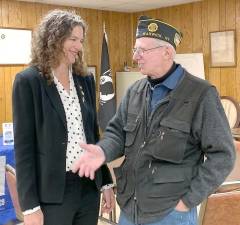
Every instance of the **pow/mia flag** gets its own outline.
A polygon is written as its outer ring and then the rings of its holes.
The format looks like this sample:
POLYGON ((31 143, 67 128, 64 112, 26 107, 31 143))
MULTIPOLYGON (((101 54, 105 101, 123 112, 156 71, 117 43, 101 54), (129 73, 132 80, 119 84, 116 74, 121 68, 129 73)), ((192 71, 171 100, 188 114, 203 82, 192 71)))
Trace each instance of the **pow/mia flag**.
POLYGON ((111 72, 109 61, 109 57, 107 41, 106 33, 104 31, 102 47, 101 64, 100 86, 100 95, 99 108, 98 115, 99 125, 102 131, 105 131, 105 129, 110 119, 112 118, 116 111, 116 106, 115 93, 114 93, 112 77, 111 72))

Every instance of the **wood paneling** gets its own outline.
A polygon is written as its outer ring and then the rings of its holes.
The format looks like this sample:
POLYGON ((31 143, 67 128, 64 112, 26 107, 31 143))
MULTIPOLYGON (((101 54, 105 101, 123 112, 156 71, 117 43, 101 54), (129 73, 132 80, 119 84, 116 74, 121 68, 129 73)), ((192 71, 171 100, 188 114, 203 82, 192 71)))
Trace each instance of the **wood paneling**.
MULTIPOLYGON (((234 86, 234 87, 236 90, 236 96, 238 96, 240 96, 240 65, 240 43, 239 39, 240 35, 240 0, 236 1, 236 5, 235 9, 236 15, 236 35, 237 39, 236 43, 237 55, 237 59, 236 76, 236 80, 234 86)), ((237 98, 239 102, 239 97, 238 98, 237 98)))
MULTIPOLYGON (((240 54, 240 43, 237 41, 240 36, 240 0, 205 0, 193 3, 141 12, 135 13, 122 13, 89 9, 66 7, 34 3, 19 2, 14 0, 0 0, 0 26, 4 27, 23 28, 33 29, 40 20, 43 15, 55 8, 74 10, 84 18, 88 24, 86 60, 88 64, 97 66, 97 94, 98 92, 101 55, 101 50, 104 22, 107 31, 109 43, 109 52, 113 78, 115 83, 115 72, 122 70, 124 62, 127 61, 128 65, 132 65, 132 57, 131 50, 134 44, 137 19, 140 15, 146 15, 161 19, 179 28, 183 33, 184 37, 182 43, 178 49, 178 53, 204 52, 204 64, 206 79, 216 86, 221 95, 228 95, 233 97, 240 102, 240 57, 237 57, 237 67, 227 68, 210 68, 209 32, 216 31, 222 31, 232 29, 236 30, 236 42, 237 56, 240 54)), ((0 66, 0 123, 11 121, 11 89, 12 81, 16 73, 24 68, 21 66, 0 66)))
POLYGON ((5 89, 5 83, 4 85, 5 79, 4 72, 3 68, 0 68, 0 129, 2 129, 2 125, 1 124, 2 122, 6 122, 6 106, 5 89))
MULTIPOLYGON (((135 13, 132 15, 133 19, 132 20, 136 23, 138 17, 143 14, 161 19, 179 28, 183 33, 183 40, 176 52, 181 53, 202 52, 204 56, 204 66, 206 79, 216 86, 221 96, 222 95, 228 95, 233 97, 240 102, 240 57, 237 58, 237 63, 236 67, 222 68, 212 68, 210 65, 209 36, 209 32, 216 31, 221 31, 233 29, 236 30, 236 48, 237 56, 240 56, 240 45, 238 40, 240 36, 240 0, 201 0, 203 1, 183 5, 158 9, 139 13, 135 13)), ((135 30, 136 25, 132 26, 135 30)))
MULTIPOLYGON (((107 34, 108 34, 109 48, 110 59, 114 84, 115 82, 115 72, 122 70, 125 61, 131 62, 132 35, 132 19, 131 14, 104 11, 98 10, 78 8, 68 7, 35 3, 21 2, 13 0, 0 0, 0 26, 2 27, 21 28, 34 29, 45 13, 56 8, 61 9, 73 10, 84 18, 88 25, 88 30, 86 48, 86 58, 88 65, 93 65, 97 66, 97 92, 98 94, 99 74, 100 70, 101 52, 103 33, 103 23, 105 22, 107 34)), ((8 65, 10 66, 0 66, 0 133, 2 132, 2 128, 1 124, 4 122, 10 122, 12 119, 12 104, 11 99, 12 87, 12 83, 17 72, 21 71, 25 67, 21 66, 8 65)))
POLYGON ((219 91, 221 86, 221 82, 220 69, 218 68, 213 68, 209 67, 210 65, 210 52, 208 52, 209 48, 209 32, 216 31, 220 30, 219 29, 220 23, 220 7, 219 0, 214 0, 207 2, 204 6, 207 13, 207 15, 204 13, 205 16, 207 16, 207 18, 205 18, 203 29, 207 30, 204 33, 204 37, 206 44, 204 47, 208 48, 204 51, 208 54, 209 58, 208 56, 209 61, 207 66, 205 67, 208 72, 208 80, 216 86, 219 91))
POLYGON ((12 100, 11 102, 12 94, 12 85, 16 74, 20 71, 24 69, 24 66, 1 66, 0 69, 0 123, 1 127, 0 130, 2 130, 2 123, 5 122, 11 122, 12 120, 12 100))

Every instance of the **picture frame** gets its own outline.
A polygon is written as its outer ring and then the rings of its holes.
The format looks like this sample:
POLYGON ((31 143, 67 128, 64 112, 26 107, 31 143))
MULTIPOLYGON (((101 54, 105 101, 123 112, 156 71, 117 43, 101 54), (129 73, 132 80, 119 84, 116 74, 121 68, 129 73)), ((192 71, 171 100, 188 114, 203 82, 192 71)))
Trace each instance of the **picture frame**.
POLYGON ((3 54, 0 55, 0 65, 26 65, 30 62, 31 56, 31 48, 32 34, 32 30, 23 28, 24 29, 18 28, 8 28, 0 27, 0 50, 3 54), (18 40, 16 42, 16 36, 18 40))
POLYGON ((89 65, 87 69, 89 71, 87 72, 93 74, 95 82, 96 82, 96 66, 92 65, 89 65))
POLYGON ((228 31, 224 31, 210 32, 210 66, 213 67, 232 67, 236 66, 236 53, 235 34, 235 30, 226 30, 228 31))

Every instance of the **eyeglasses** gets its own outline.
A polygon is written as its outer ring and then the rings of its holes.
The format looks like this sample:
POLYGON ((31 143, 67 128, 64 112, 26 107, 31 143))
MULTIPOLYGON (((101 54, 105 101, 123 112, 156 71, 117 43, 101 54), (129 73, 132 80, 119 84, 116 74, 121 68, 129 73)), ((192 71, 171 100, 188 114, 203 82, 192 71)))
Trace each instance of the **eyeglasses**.
POLYGON ((163 47, 166 45, 161 45, 151 48, 147 49, 139 48, 133 48, 132 51, 133 55, 136 54, 141 55, 139 56, 143 56, 145 52, 149 52, 148 51, 163 47))

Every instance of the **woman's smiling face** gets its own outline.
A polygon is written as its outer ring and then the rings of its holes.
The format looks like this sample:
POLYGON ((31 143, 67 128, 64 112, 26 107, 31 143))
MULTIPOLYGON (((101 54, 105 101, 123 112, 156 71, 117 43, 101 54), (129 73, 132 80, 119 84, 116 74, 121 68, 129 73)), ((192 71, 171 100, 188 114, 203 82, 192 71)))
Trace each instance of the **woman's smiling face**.
POLYGON ((71 35, 67 38, 63 44, 63 57, 61 61, 66 64, 69 65, 73 64, 78 56, 79 51, 81 51, 83 46, 84 38, 83 28, 81 26, 77 26, 73 28, 71 35))

